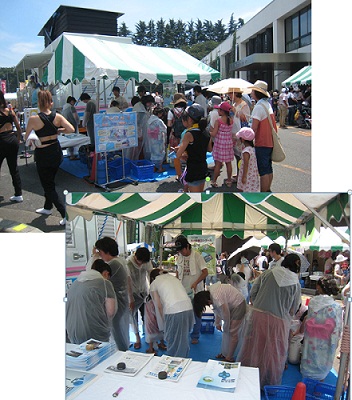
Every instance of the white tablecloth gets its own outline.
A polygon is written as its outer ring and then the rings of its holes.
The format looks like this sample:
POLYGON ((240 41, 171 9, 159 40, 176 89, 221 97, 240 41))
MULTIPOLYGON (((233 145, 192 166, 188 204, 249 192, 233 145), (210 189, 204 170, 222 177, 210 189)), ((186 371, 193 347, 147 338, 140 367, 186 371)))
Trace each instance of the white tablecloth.
POLYGON ((68 134, 64 136, 60 135, 59 134, 58 139, 62 148, 74 147, 79 146, 86 145, 90 144, 90 139, 88 136, 81 134, 68 134))
MULTIPOLYGON (((143 399, 162 400, 180 399, 183 400, 212 400, 216 399, 249 400, 260 400, 260 395, 259 372, 258 368, 241 367, 237 386, 234 393, 230 393, 199 388, 195 387, 205 367, 206 363, 192 361, 180 379, 177 383, 144 377, 146 373, 149 369, 151 364, 156 361, 152 359, 135 377, 109 374, 102 371, 107 367, 116 363, 121 352, 117 352, 106 360, 88 372, 98 374, 99 378, 90 385, 75 398, 75 400, 97 400, 113 399, 112 395, 121 385, 124 389, 117 398, 120 400, 139 400, 143 399)), ((66 346, 69 350, 70 345, 66 346)))

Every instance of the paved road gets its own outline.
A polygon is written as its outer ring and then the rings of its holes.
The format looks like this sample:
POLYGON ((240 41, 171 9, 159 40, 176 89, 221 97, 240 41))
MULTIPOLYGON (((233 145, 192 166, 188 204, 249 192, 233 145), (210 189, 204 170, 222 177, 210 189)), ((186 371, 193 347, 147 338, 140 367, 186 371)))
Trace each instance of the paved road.
MULTIPOLYGON (((18 158, 23 190, 24 203, 11 203, 8 199, 14 194, 10 176, 6 162, 3 163, 0 173, 0 219, 12 221, 29 225, 39 229, 44 232, 63 232, 65 227, 59 227, 60 215, 54 208, 52 216, 43 216, 35 213, 35 209, 43 207, 43 192, 38 177, 33 157, 26 160, 22 158, 18 158)), ((273 192, 311 192, 311 131, 291 128, 284 130, 280 129, 280 137, 287 154, 285 161, 274 165, 274 179, 272 187, 273 192)), ((118 184, 111 190, 126 192, 177 192, 182 186, 172 177, 160 182, 153 182, 141 183, 136 186, 129 184, 118 184)), ((58 193, 63 197, 64 190, 71 192, 100 192, 102 189, 69 174, 60 169, 56 179, 58 193)), ((210 187, 209 190, 215 192, 233 192, 237 191, 235 184, 229 188, 222 184, 225 178, 225 167, 218 180, 219 188, 215 189, 210 187)))

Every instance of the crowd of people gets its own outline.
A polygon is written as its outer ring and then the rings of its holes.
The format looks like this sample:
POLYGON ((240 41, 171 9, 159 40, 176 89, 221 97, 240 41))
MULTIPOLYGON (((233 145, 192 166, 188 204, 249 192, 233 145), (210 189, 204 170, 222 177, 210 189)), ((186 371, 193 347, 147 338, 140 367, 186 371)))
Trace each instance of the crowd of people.
POLYGON ((342 328, 342 305, 335 299, 338 294, 347 295, 348 285, 344 286, 335 279, 341 265, 348 266, 348 258, 340 254, 332 261, 333 273, 322 275, 317 283, 316 295, 311 298, 307 307, 302 301, 300 277, 302 256, 294 252, 283 252, 280 245, 272 243, 267 250, 251 257, 245 252, 241 253, 236 265, 232 265, 228 253, 221 253, 217 259, 216 280, 208 280, 208 270, 202 255, 194 250, 185 236, 179 234, 174 242, 176 274, 165 270, 159 265, 152 266, 149 251, 145 248, 140 248, 126 259, 120 257, 116 241, 106 236, 96 242, 86 269, 69 288, 67 296, 67 337, 71 343, 81 343, 91 338, 104 341, 115 340, 119 350, 125 351, 130 347, 129 330, 130 323, 136 339, 134 346, 137 350, 141 348, 141 339, 138 324, 138 316, 142 316, 148 353, 156 353, 161 348, 169 355, 177 357, 189 357, 190 345, 197 345, 201 339, 200 332, 202 314, 209 307, 213 310, 215 318, 215 328, 222 332, 221 349, 219 354, 214 354, 214 358, 230 362, 240 361, 242 366, 259 367, 261 386, 281 384, 282 376, 288 362, 299 363, 303 377, 320 380, 324 379, 332 367, 338 346, 342 328), (299 338, 299 355, 293 356, 291 342, 299 338))

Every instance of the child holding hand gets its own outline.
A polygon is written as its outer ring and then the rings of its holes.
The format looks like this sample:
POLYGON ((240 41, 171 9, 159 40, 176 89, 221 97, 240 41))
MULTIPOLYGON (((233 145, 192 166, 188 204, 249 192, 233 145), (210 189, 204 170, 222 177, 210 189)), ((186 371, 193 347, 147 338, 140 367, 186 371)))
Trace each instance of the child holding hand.
POLYGON ((238 175, 237 187, 240 191, 247 192, 260 192, 260 182, 255 151, 253 142, 255 135, 254 131, 250 128, 246 127, 242 127, 236 134, 237 139, 240 139, 242 144, 243 148, 241 155, 241 163, 238 175))

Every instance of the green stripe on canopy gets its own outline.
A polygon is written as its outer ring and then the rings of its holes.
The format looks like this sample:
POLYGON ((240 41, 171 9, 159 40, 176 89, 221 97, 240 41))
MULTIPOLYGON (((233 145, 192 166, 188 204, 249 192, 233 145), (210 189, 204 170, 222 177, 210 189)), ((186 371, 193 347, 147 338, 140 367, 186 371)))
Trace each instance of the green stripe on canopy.
POLYGON ((55 51, 55 82, 61 82, 62 80, 63 59, 63 41, 64 39, 62 38, 59 43, 55 51))
POLYGON ((289 86, 295 84, 311 84, 312 80, 311 76, 312 74, 312 67, 310 66, 306 66, 301 69, 281 83, 284 85, 289 86))
POLYGON ((118 74, 122 79, 126 81, 133 78, 137 81, 139 81, 139 73, 135 71, 125 70, 120 70, 119 69, 118 74))
POLYGON ((74 45, 73 48, 73 62, 72 81, 76 80, 80 81, 84 79, 85 67, 85 57, 74 45))
POLYGON ((171 74, 163 74, 157 73, 157 75, 156 75, 158 80, 162 83, 166 82, 168 81, 173 82, 173 75, 171 74))

